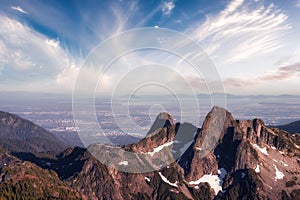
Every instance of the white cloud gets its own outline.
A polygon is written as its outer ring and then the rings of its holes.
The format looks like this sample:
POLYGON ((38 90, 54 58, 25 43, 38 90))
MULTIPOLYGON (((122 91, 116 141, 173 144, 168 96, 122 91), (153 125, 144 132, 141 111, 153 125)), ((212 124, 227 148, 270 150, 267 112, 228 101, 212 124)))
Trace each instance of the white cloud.
POLYGON ((175 3, 172 1, 168 1, 166 2, 162 2, 161 10, 164 15, 170 15, 172 11, 175 7, 175 3))
MULTIPOLYGON (((75 60, 70 56, 66 50, 61 47, 58 39, 54 40, 47 37, 37 32, 26 25, 14 19, 0 15, 0 67, 2 70, 2 76, 0 80, 4 81, 9 79, 11 89, 16 82, 21 83, 22 87, 28 84, 42 80, 49 83, 57 83, 57 85, 50 85, 55 90, 61 90, 61 85, 66 86, 66 84, 73 87, 73 81, 77 74, 78 69, 75 64, 75 60)), ((31 84, 31 90, 38 90, 40 85, 38 84, 31 84)), ((13 88, 16 90, 20 90, 22 88, 13 88)), ((39 89, 44 90, 44 87, 39 89)), ((21 87, 17 85, 14 87, 21 87)))
POLYGON ((231 13, 241 6, 243 2, 243 0, 235 0, 231 1, 223 12, 222 14, 225 15, 227 15, 231 13))
POLYGON ((56 76, 56 82, 62 87, 67 90, 69 90, 73 88, 73 84, 75 79, 77 76, 79 72, 79 68, 75 66, 74 62, 73 64, 67 65, 68 66, 64 68, 63 71, 56 76))
POLYGON ((296 7, 300 8, 300 0, 297 0, 296 3, 296 7))
POLYGON ((55 48, 58 48, 60 44, 59 40, 55 39, 57 40, 50 39, 47 39, 46 42, 49 46, 51 46, 55 48))
POLYGON ((11 9, 15 10, 24 14, 28 14, 28 12, 23 9, 19 6, 11 6, 11 9))
POLYGON ((225 9, 215 16, 207 16, 206 20, 200 24, 194 33, 195 38, 200 41, 206 51, 212 56, 221 58, 224 62, 236 62, 251 57, 251 56, 261 54, 275 50, 282 46, 281 38, 284 36, 291 27, 287 22, 288 16, 273 4, 266 7, 258 2, 251 2, 254 4, 251 4, 242 0, 233 0, 225 9))

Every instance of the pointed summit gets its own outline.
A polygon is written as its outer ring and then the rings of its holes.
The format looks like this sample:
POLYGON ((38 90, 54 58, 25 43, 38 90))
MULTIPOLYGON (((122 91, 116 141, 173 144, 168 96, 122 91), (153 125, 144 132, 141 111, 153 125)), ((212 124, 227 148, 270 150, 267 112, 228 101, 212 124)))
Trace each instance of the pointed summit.
POLYGON ((159 129, 161 129, 169 126, 173 126, 175 125, 173 119, 170 114, 169 114, 165 112, 161 112, 156 118, 153 124, 148 133, 149 134, 150 134, 159 129))

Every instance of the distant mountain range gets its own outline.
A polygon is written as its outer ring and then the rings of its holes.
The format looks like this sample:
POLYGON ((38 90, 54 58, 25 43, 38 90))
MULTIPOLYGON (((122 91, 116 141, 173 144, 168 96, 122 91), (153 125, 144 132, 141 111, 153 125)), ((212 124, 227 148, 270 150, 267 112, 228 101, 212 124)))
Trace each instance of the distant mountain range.
POLYGON ((300 120, 298 121, 297 121, 284 125, 280 125, 275 127, 286 131, 287 131, 291 133, 300 133, 300 120))
MULTIPOLYGON (((25 92, 20 91, 16 92, 0 92, 1 100, 5 101, 7 100, 11 101, 13 99, 14 101, 18 101, 18 99, 27 100, 44 100, 59 99, 72 100, 72 95, 50 93, 39 93, 25 92)), ((208 98, 212 97, 217 98, 222 98, 226 97, 228 99, 240 99, 244 98, 263 99, 268 99, 272 98, 279 99, 289 99, 300 98, 300 95, 281 94, 277 95, 239 95, 227 93, 210 93, 212 94, 204 93, 198 93, 200 94, 196 94, 196 97, 201 99, 202 98, 208 98)), ((159 97, 162 98, 166 98, 171 99, 169 98, 173 96, 171 95, 167 95, 163 94, 159 95, 153 95, 150 94, 146 95, 130 95, 130 98, 135 99, 151 99, 159 97)), ((96 99, 98 99, 110 101, 111 97, 103 96, 96 96, 96 99)), ((187 94, 177 94, 176 96, 184 98, 188 98, 192 97, 193 98, 194 96, 187 94)), ((123 99, 128 99, 129 95, 125 95, 123 96, 117 97, 122 100, 123 99)))
POLYGON ((227 110, 214 106, 205 119, 201 128, 188 123, 174 123, 172 117, 166 113, 159 114, 154 124, 146 137, 136 143, 120 146, 111 146, 99 144, 91 145, 88 149, 77 147, 70 147, 61 151, 64 145, 59 139, 30 122, 8 113, 1 113, 0 122, 1 141, 0 156, 0 199, 124 199, 206 199, 300 199, 300 134, 293 134, 275 127, 271 128, 266 126, 261 119, 245 120, 235 120, 227 110), (129 171, 133 169, 137 161, 142 166, 156 166, 166 158, 174 158, 174 162, 170 163, 158 170, 141 173, 133 173, 117 171, 117 166, 108 166, 100 162, 95 158, 101 158, 105 149, 109 149, 113 152, 123 151, 137 153, 132 158, 120 153, 108 158, 122 166, 129 171), (28 145, 9 145, 4 141, 8 138, 17 141, 16 144, 26 143, 28 145), (42 151, 55 151, 52 157, 44 156, 42 151), (99 155, 91 154, 94 150, 98 150, 99 155), (220 126, 219 121, 223 121, 220 126), (206 138, 210 138, 209 143, 206 138), (39 140, 30 139, 31 137, 39 140))
POLYGON ((59 152, 67 148, 67 144, 65 143, 50 132, 31 122, 16 115, 0 111, 0 143, 3 147, 12 152, 40 152, 55 151, 59 152))

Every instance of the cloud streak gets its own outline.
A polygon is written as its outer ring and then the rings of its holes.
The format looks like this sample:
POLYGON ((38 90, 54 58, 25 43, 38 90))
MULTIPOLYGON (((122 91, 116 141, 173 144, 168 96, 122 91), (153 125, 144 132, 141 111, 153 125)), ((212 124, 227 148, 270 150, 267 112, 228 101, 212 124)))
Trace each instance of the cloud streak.
POLYGON ((28 14, 28 12, 23 9, 19 6, 11 6, 11 10, 12 9, 24 14, 28 14))
POLYGON ((248 78, 229 78, 224 81, 224 84, 227 85, 239 87, 244 86, 254 85, 258 85, 264 83, 264 82, 277 81, 289 80, 295 78, 300 77, 300 62, 298 62, 293 64, 279 67, 274 70, 270 72, 268 72, 260 76, 253 77, 246 79, 248 78))
POLYGON ((196 39, 203 45, 208 54, 218 57, 220 57, 226 62, 236 62, 250 57, 254 55, 263 54, 272 51, 281 47, 281 39, 291 27, 287 22, 288 17, 282 11, 272 4, 268 6, 260 5, 253 5, 248 2, 245 2, 241 0, 233 0, 227 7, 218 14, 213 16, 207 16, 206 20, 200 24, 193 34, 196 39))

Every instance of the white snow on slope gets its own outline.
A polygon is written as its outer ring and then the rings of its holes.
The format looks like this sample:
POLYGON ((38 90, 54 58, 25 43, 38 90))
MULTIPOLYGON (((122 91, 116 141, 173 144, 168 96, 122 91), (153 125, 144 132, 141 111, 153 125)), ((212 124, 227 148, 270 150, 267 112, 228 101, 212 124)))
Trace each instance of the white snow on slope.
POLYGON ((279 161, 286 167, 289 165, 287 164, 282 161, 279 161))
POLYGON ((260 168, 259 167, 261 166, 257 165, 255 169, 255 172, 258 173, 260 172, 260 168))
POLYGON ((223 179, 224 179, 227 173, 227 172, 224 168, 220 168, 218 171, 218 175, 212 175, 212 173, 208 175, 209 174, 207 174, 203 176, 199 179, 195 181, 190 181, 189 184, 192 185, 197 185, 203 182, 207 182, 213 189, 215 193, 216 196, 220 190, 221 192, 222 190, 223 179))
POLYGON ((181 143, 177 140, 173 140, 175 141, 168 142, 162 145, 155 148, 154 148, 152 152, 148 152, 145 154, 148 154, 152 156, 152 158, 154 154, 160 151, 164 148, 170 146, 174 143, 181 143))
POLYGON ((123 161, 118 163, 119 165, 123 165, 127 166, 128 165, 128 161, 123 161))
POLYGON ((146 176, 145 179, 147 182, 150 182, 150 178, 146 176))
POLYGON ((279 151, 280 154, 284 154, 284 152, 283 151, 279 151))
POLYGON ((279 171, 276 165, 274 165, 275 171, 275 180, 282 179, 283 179, 284 175, 281 171, 279 171))
POLYGON ((159 174, 162 180, 166 183, 172 186, 177 187, 178 187, 177 184, 179 182, 176 181, 175 183, 171 183, 160 171, 159 174))
POLYGON ((262 153, 266 155, 269 155, 267 151, 267 148, 266 147, 262 148, 260 148, 257 144, 253 144, 254 147, 256 148, 262 153))

